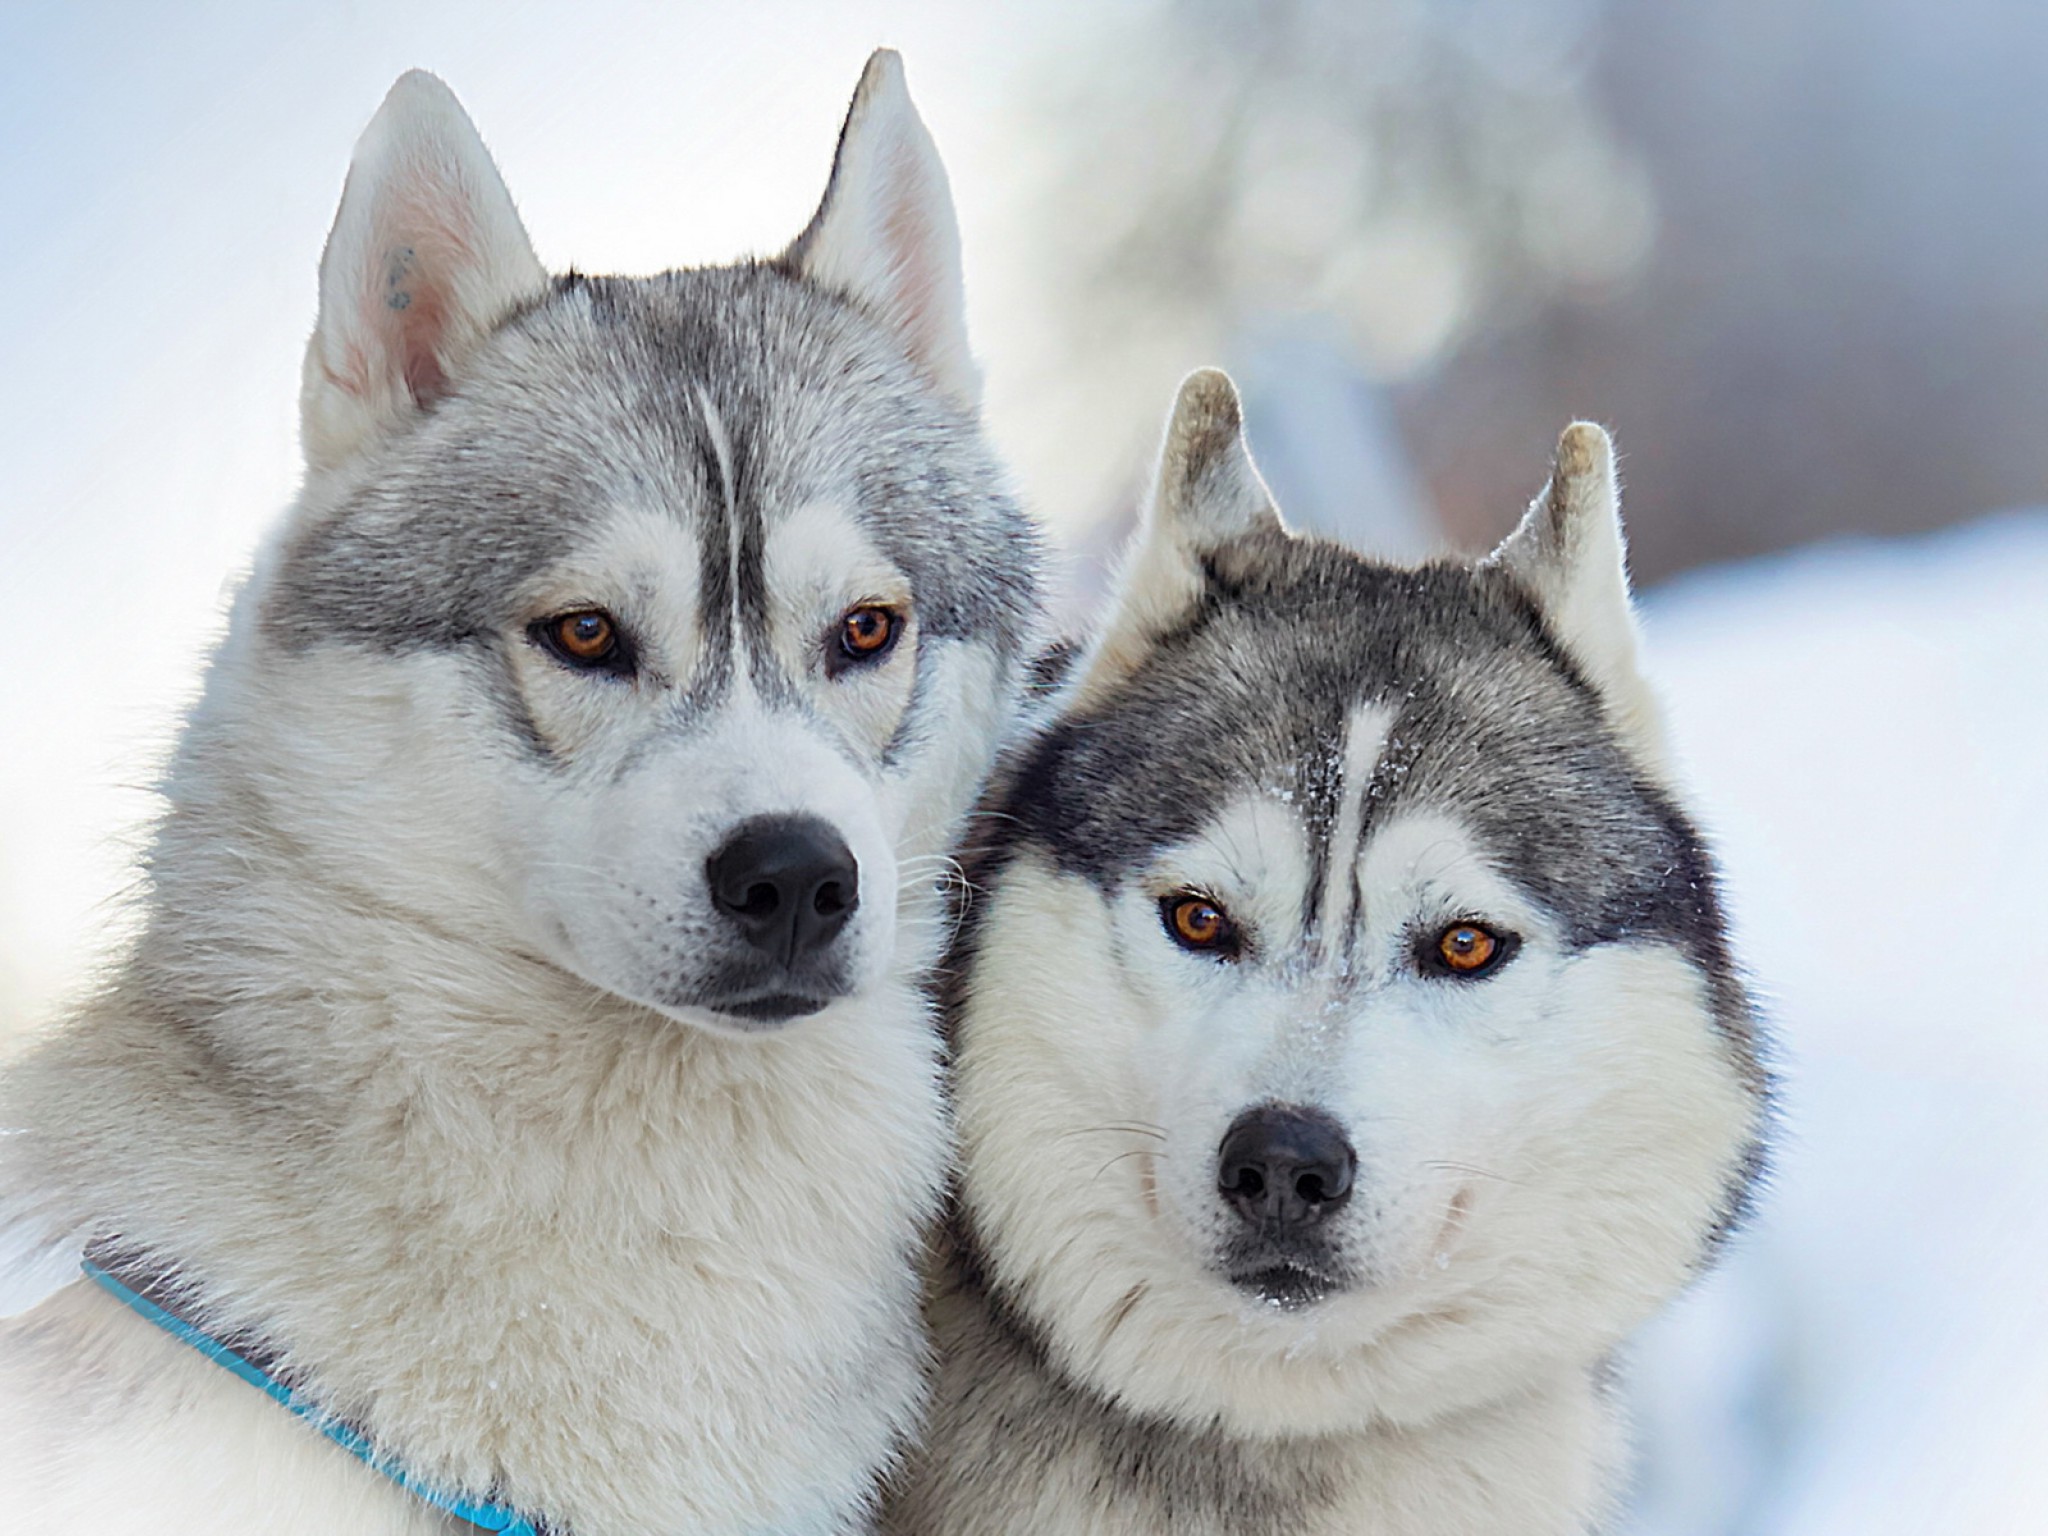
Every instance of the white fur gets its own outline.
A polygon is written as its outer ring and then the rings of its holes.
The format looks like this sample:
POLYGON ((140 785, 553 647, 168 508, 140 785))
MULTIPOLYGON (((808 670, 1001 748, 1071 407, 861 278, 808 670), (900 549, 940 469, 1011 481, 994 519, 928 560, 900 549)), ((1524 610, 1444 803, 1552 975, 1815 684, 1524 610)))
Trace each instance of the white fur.
MULTIPOLYGON (((1323 967, 1232 968, 1177 950, 1161 930, 1148 880, 1109 906, 1084 882, 1031 867, 1007 875, 984 921, 1033 942, 991 946, 977 970, 961 1048, 960 1134, 967 1187, 1004 1274, 1019 1277, 1073 1374, 1138 1409, 1258 1434, 1359 1430, 1377 1420, 1416 1426, 1513 1390, 1545 1359, 1597 1359, 1683 1280, 1698 1242, 1695 1211, 1712 1207, 1728 1176, 1728 1150, 1755 1110, 1706 1021, 1700 977, 1664 948, 1604 949, 1566 960, 1539 916, 1496 879, 1457 829, 1406 819, 1373 836, 1360 872, 1373 940, 1349 978, 1323 967), (1226 1216, 1214 1196, 1214 1148, 1240 1111, 1266 1100, 1321 1104, 1349 1126, 1372 1197, 1347 1215, 1370 1257, 1370 1288, 1296 1314, 1246 1299, 1212 1271, 1212 1244, 1226 1216), (1479 909, 1518 925, 1524 952, 1490 984, 1449 987, 1405 971, 1395 941, 1410 920, 1479 909), (1136 1123, 1163 1128, 1166 1140, 1098 1128, 1136 1123)), ((1274 834, 1287 808, 1242 806, 1218 824, 1232 860, 1189 847, 1162 860, 1161 882, 1200 868, 1219 892, 1289 888, 1300 855, 1274 834), (1227 830, 1264 821, 1263 858, 1227 830)), ((1244 920, 1286 920, 1285 903, 1252 906, 1244 920)))
MULTIPOLYGON (((0 1327, 0 1505, 12 1528, 39 1532, 339 1529, 392 1535, 442 1529, 424 1508, 249 1387, 75 1278, 81 1221, 206 1279, 198 1322, 246 1326, 290 1351, 285 1368, 422 1478, 564 1521, 580 1536, 650 1531, 842 1533, 864 1528, 876 1477, 912 1426, 923 1390, 912 1249, 944 1175, 948 1145, 923 976, 941 944, 943 852, 981 780, 1016 693, 1016 664, 979 642, 921 636, 909 583, 842 508, 824 501, 774 521, 765 553, 771 645, 805 693, 805 710, 768 708, 741 667, 717 711, 676 731, 676 686, 702 659, 700 553, 691 531, 620 477, 592 534, 533 582, 501 642, 519 707, 551 757, 538 767, 462 656, 444 648, 292 647, 265 628, 282 546, 267 550, 240 596, 169 778, 139 951, 65 1031, 9 1069, 0 1174, 0 1327), (735 823, 776 811, 820 816, 840 830, 861 866, 854 991, 803 1020, 736 1038, 731 1021, 663 993, 663 958, 689 942, 707 855, 735 823), (626 682, 571 672, 522 639, 526 622, 591 604, 630 614, 645 666, 626 682), (819 675, 822 644, 849 605, 901 604, 909 626, 890 657, 840 685, 819 675), (880 753, 912 709, 912 671, 931 713, 895 759, 880 753)), ((443 86, 407 75, 365 135, 328 250, 306 389, 308 480, 292 529, 332 516, 366 456, 418 414, 421 358, 454 374, 476 336, 539 277, 487 155, 443 86), (402 238, 434 299, 380 311, 378 252, 402 238)), ((916 126, 893 64, 863 89, 898 140, 916 126)))
MULTIPOLYGON (((957 1024, 955 1091, 962 1211, 983 1264, 940 1280, 932 1317, 947 1348, 934 1450, 899 1508, 911 1536, 1223 1532, 1266 1496, 1253 1477, 1215 1491, 1195 1462, 1314 1467, 1298 1508, 1255 1527, 1334 1536, 1582 1536, 1610 1517, 1624 1459, 1621 1430, 1599 1382, 1606 1357, 1691 1275, 1756 1135, 1761 1108, 1749 1067, 1723 1034, 1709 978, 1679 944, 1642 937, 1583 946, 1504 872, 1479 830, 1429 799, 1372 798, 1375 770, 1400 760, 1390 707, 1358 707, 1333 752, 1338 812, 1319 903, 1308 900, 1317 834, 1290 788, 1247 783, 1192 835, 1130 870, 1069 874, 1028 839, 998 868, 980 911, 957 1024), (1242 1113, 1272 1103, 1312 1107, 1337 1122, 1357 1154, 1352 1197, 1324 1219, 1351 1274, 1320 1300, 1290 1308, 1230 1282, 1228 1244, 1242 1224, 1218 1191, 1218 1146, 1242 1113), (1505 965, 1481 978, 1448 978, 1418 961, 1418 938, 1475 919, 1522 942, 1505 965), (1179 946, 1161 924, 1162 902, 1188 890, 1217 901, 1236 921, 1243 947, 1229 960, 1179 946), (1050 1358, 1010 1346, 1019 1317, 1050 1358), (1099 1406, 1076 1410, 1068 1382, 1099 1406)), ((1240 440, 1228 380, 1196 375, 1176 408, 1154 505, 1105 628, 1064 708, 1113 709, 1108 683, 1145 663, 1150 641, 1200 593, 1199 552, 1277 529, 1240 440)), ((1561 640, 1616 704, 1636 751, 1654 746, 1633 641, 1605 435, 1575 426, 1559 452, 1559 494, 1504 551, 1561 640)))
POLYGON ((1489 558, 1513 571, 1532 590, 1560 643, 1588 672, 1618 733, 1662 780, 1672 778, 1661 708, 1639 669, 1639 631, 1630 597, 1614 450, 1607 433, 1594 423, 1573 423, 1561 437, 1551 481, 1518 526, 1489 558))
MULTIPOLYGON (((1359 870, 1372 937, 1350 977, 1318 964, 1235 969, 1177 950, 1161 931, 1149 881, 1109 904, 1089 884, 1034 865, 1009 872, 982 921, 1019 941, 989 945, 975 973, 960 1038, 958 1106, 965 1190, 991 1258, 1052 1342, 1058 1369, 1131 1412, 1247 1437, 1320 1434, 1357 1479, 1314 1530, 1386 1533, 1579 1533, 1606 1510, 1622 1459, 1618 1429, 1591 1382, 1592 1367, 1682 1284, 1756 1106, 1714 1036, 1696 970, 1662 946, 1608 948, 1567 959, 1536 912, 1493 876, 1459 828, 1410 817, 1374 835, 1359 870), (1350 1130, 1364 1187, 1344 1218, 1367 1262, 1364 1286, 1299 1312, 1246 1298, 1215 1271, 1215 1244, 1228 1217, 1215 1196, 1214 1147, 1239 1112, 1271 1099, 1323 1106, 1350 1130), (1486 986, 1435 985, 1406 972, 1394 939, 1407 919, 1478 909, 1519 926, 1527 941, 1517 961, 1486 986)), ((1198 872, 1220 893, 1295 889, 1302 859, 1286 805, 1259 799, 1230 811, 1211 834, 1162 860, 1158 880, 1174 884, 1198 872)), ((1035 1530, 1139 1531, 1083 1491, 1048 1492, 1035 1530)), ((1248 906, 1286 940, 1287 902, 1248 906)), ((1014 1518, 1007 1487, 989 1497, 1014 1518)))
MULTIPOLYGON (((613 854, 661 863, 659 847, 600 847, 593 800, 577 793, 524 802, 502 781, 447 658, 260 657, 247 594, 193 730, 228 743, 267 784, 297 846, 193 850, 165 901, 209 900, 223 930, 275 935, 280 962, 250 966, 241 1041, 280 1096, 333 1101, 318 1162, 249 1127, 234 1102, 171 1102, 146 1079, 104 1082, 109 1183, 175 1183, 188 1203, 169 1242, 196 1272, 235 1276, 236 1290, 209 1298, 317 1361, 324 1400, 353 1406, 422 1473, 474 1489, 508 1466, 514 1502, 573 1513, 579 1532, 646 1529, 839 1531, 867 1499, 880 1426, 805 1420, 827 1402, 916 1400, 905 1241, 930 1203, 945 1160, 930 1027, 914 982, 940 938, 933 881, 905 882, 900 904, 871 896, 881 944, 861 993, 768 1039, 720 1040, 713 1017, 681 1028, 542 962, 546 939, 507 893, 578 891, 573 875, 613 854), (120 1120, 153 1113, 179 1128, 175 1165, 120 1167, 127 1140, 163 1150, 120 1120), (368 1270, 350 1244, 369 1231, 410 1231, 416 1247, 368 1270), (446 1289, 450 1271, 491 1280, 446 1289)), ((239 1381, 77 1285, 0 1332, 0 1491, 28 1530, 111 1527, 142 1506, 161 1532, 213 1531, 238 1500, 280 1525, 329 1519, 335 1488, 355 1482, 360 1531, 420 1529, 418 1513, 239 1381), (51 1359, 104 1363, 106 1377, 48 1374, 51 1359)), ((696 783, 737 814, 745 799, 829 809, 799 776, 823 760, 809 744, 747 733, 743 722, 707 740, 696 783), (746 783, 720 755, 736 750, 758 770, 746 783)), ((873 810, 878 853, 861 861, 870 892, 885 892, 937 809, 910 802, 971 794, 973 769, 947 761, 873 810)), ((110 1057, 134 1002, 116 994, 89 1012, 110 1057)), ((954 669, 961 694, 1001 693, 965 654, 954 669)), ((680 834, 708 820, 711 802, 677 797, 680 834)), ((172 797, 209 793, 196 773, 172 797)))
MULTIPOLYGON (((505 854, 531 898, 528 910, 551 958, 594 983, 704 1028, 724 1029, 719 1015, 664 998, 658 975, 672 937, 711 920, 693 877, 738 822, 765 815, 814 815, 836 828, 859 863, 863 884, 883 894, 896 888, 896 847, 913 812, 909 786, 870 777, 813 720, 765 705, 740 668, 731 701, 708 725, 680 737, 664 728, 672 702, 661 687, 597 688, 530 647, 517 652, 537 728, 572 751, 580 792, 563 796, 555 783, 519 784, 518 846, 505 854)), ((816 712, 874 756, 886 742, 907 709, 919 645, 907 576, 887 563, 849 516, 827 522, 809 506, 774 528, 767 552, 772 647, 793 675, 803 675, 844 611, 866 601, 890 601, 908 615, 908 628, 885 663, 815 692, 816 712)), ((631 519, 530 596, 532 618, 590 605, 639 613, 644 667, 661 678, 687 678, 702 640, 696 617, 696 545, 657 514, 631 519)), ((863 900, 842 941, 859 951, 861 981, 872 985, 896 963, 893 903, 863 900)), ((930 669, 942 675, 954 657, 940 655, 930 669)), ((308 688, 304 696, 322 698, 332 689, 308 688)), ((452 805, 432 815, 461 815, 452 805)))
MULTIPOLYGON (((848 510, 820 500, 798 508, 770 530, 766 555, 772 623, 779 648, 789 656, 814 647, 821 631, 854 605, 873 602, 905 614, 908 625, 897 645, 904 654, 914 654, 920 637, 906 577, 885 558, 848 510)), ((907 706, 913 673, 907 665, 896 664, 847 676, 834 698, 842 706, 847 729, 871 751, 880 752, 907 706)))
POLYGON ((1106 618, 1075 670, 1071 707, 1084 709, 1137 669, 1151 643, 1181 620, 1200 598, 1202 558, 1229 543, 1261 529, 1282 532, 1285 524, 1249 453, 1236 388, 1221 370, 1201 368, 1183 380, 1167 424, 1160 457, 1161 470, 1125 555, 1106 618))
POLYGON ((320 314, 303 363, 302 441, 313 470, 338 468, 437 395, 476 345, 509 309, 541 292, 547 281, 508 192, 475 127, 445 83, 416 69, 398 79, 357 145, 341 202, 320 266, 320 314))
POLYGON ((840 289, 900 332, 913 359, 948 399, 969 414, 978 409, 982 382, 967 340, 958 228, 944 166, 907 90, 900 54, 883 48, 872 55, 850 109, 826 200, 789 254, 801 270, 824 286, 840 289))

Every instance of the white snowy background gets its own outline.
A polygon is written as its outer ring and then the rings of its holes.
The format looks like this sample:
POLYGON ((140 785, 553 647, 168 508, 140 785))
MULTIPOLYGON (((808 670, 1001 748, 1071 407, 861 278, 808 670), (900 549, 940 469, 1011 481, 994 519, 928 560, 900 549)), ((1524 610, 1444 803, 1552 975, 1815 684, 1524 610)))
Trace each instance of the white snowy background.
MULTIPOLYGON (((972 324, 990 373, 992 423, 1034 504, 1072 548, 1081 592, 1122 491, 1117 443, 1058 453, 1074 415, 1045 403, 1046 263, 1073 245, 1020 243, 1017 187, 1057 157, 994 106, 1022 57, 1095 8, 589 4, 571 8, 361 3, 302 13, 222 0, 182 6, 9 6, 0 19, 0 580, 10 600, 0 678, 0 1040, 49 1022, 119 936, 118 902, 154 768, 254 539, 294 490, 296 376, 319 250, 352 139, 393 76, 416 63, 442 70, 480 120, 549 264, 639 271, 778 248, 809 215, 846 96, 869 46, 896 44, 954 175, 970 265, 972 324)), ((1645 594, 1650 662, 1669 700, 1684 766, 1723 855, 1741 942, 1780 1042, 1785 1124, 1761 1218, 1724 1268, 1641 1341, 1635 1368, 1647 1455, 1635 1524, 1640 1536, 1997 1536, 2048 1531, 2048 952, 2040 893, 2048 842, 2048 514, 2013 511, 1903 541, 1841 540, 1684 575, 1645 594)), ((1357 351, 1452 346, 1470 316, 1426 283, 1435 318, 1426 338, 1362 309, 1346 342, 1236 313, 1182 357, 1168 328, 1111 356, 1127 392, 1097 409, 1146 440, 1181 369, 1221 358, 1246 378, 1257 445, 1296 515, 1404 549, 1433 540, 1425 490, 1357 351)), ((1361 247, 1382 271, 1438 270, 1415 223, 1361 247)), ((1645 240, 1632 190, 1599 216, 1645 240)), ((1427 4, 1381 6, 1412 31, 1427 4)), ((1601 417, 1624 405, 1582 398, 1568 409, 1601 417)), ((1595 144, 1624 191, 1633 172, 1595 144)), ((1593 6, 1550 2, 1582 23, 1593 6)))
POLYGON ((1720 846, 1740 941, 1780 1039, 1785 1124, 1761 1218, 1724 1269, 1643 1342, 1639 1398, 1656 1451, 1643 1492, 1642 1536, 1726 1532, 1755 1536, 2037 1536, 2048 1523, 2048 1067, 2048 958, 2040 896, 2048 849, 2048 513, 2031 511, 1891 544, 1843 544, 1686 576, 1647 601, 1649 661, 1669 703, 1681 756, 1720 846))

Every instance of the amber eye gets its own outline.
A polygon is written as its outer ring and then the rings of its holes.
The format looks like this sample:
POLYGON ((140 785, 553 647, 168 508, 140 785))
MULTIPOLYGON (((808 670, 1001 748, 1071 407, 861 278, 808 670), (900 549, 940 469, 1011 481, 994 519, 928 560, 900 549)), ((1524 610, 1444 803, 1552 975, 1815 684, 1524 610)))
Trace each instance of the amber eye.
POLYGON ((875 660, 891 649, 898 636, 900 621, 896 611, 880 605, 866 604, 849 610, 841 620, 838 646, 844 658, 859 662, 875 660))
POLYGON ((592 662, 600 660, 613 648, 616 638, 613 624, 608 616, 596 611, 563 616, 556 623, 556 636, 562 649, 578 661, 592 662))
POLYGON ((1165 898, 1161 903, 1162 916, 1170 937, 1184 948, 1207 953, 1234 954, 1238 947, 1238 930, 1228 915, 1212 900, 1197 893, 1183 892, 1165 898))
POLYGON ((1486 928, 1470 923, 1459 923, 1444 930, 1437 940, 1437 953, 1443 964, 1453 972, 1463 975, 1472 975, 1485 971, 1497 962, 1502 950, 1501 940, 1486 928))
POLYGON ((534 638, 566 664, 576 668, 624 673, 631 671, 631 661, 618 626, 610 615, 600 610, 589 609, 574 611, 540 621, 531 631, 534 638))

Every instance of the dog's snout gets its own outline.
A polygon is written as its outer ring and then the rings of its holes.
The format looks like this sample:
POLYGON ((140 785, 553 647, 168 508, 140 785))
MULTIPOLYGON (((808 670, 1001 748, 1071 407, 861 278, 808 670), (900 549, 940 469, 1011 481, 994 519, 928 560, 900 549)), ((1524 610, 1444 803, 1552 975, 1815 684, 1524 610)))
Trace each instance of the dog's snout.
POLYGON ((822 819, 806 817, 763 817, 746 823, 708 860, 706 876, 714 906, 737 926, 748 942, 787 965, 832 943, 858 906, 858 865, 842 837, 822 819))
POLYGON ((1315 1225, 1341 1208, 1349 1199, 1356 1169, 1356 1154, 1338 1123, 1319 1109, 1270 1103, 1242 1113, 1226 1133, 1219 1148, 1218 1191, 1243 1220, 1257 1227, 1303 1228, 1315 1225))

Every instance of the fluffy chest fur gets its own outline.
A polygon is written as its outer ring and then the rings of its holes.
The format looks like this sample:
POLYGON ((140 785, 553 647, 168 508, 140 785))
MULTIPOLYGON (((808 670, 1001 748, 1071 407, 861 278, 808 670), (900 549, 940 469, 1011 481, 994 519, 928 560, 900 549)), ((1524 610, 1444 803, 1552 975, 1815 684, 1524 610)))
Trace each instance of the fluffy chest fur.
POLYGON ((1050 1536, 1480 1536, 1578 1536, 1601 1528, 1624 1451, 1619 1424, 1586 1375, 1570 1372, 1537 1389, 1421 1429, 1380 1428, 1325 1436, 1250 1437, 1219 1429, 1197 1430, 1133 1414, 1062 1377, 1030 1330, 955 1262, 930 1308, 942 1361, 932 1409, 933 1431, 887 1511, 884 1527, 898 1536, 992 1536, 1028 1530, 1050 1536))
POLYGON ((144 1508, 153 1529, 422 1529, 422 1509, 262 1396, 67 1275, 84 1241, 101 1238, 166 1275, 201 1328, 259 1336, 283 1378, 421 1481, 512 1506, 580 1536, 633 1532, 834 1533, 860 1529, 924 1393, 913 1249, 934 1205, 948 1147, 922 980, 940 940, 935 883, 1009 714, 1033 604, 1033 540, 981 438, 946 176, 890 53, 869 60, 817 216, 777 259, 628 280, 546 274, 481 139, 446 87, 419 72, 400 79, 360 141, 325 254, 301 397, 306 487, 244 587, 164 784, 167 812, 143 860, 140 932, 103 993, 0 1080, 0 1310, 31 1308, 0 1328, 0 1504, 22 1529, 126 1528, 144 1508))
POLYGON ((1105 624, 1001 779, 948 976, 960 1166, 949 1259, 931 1306, 942 1361, 932 1437, 905 1479, 893 1517, 906 1536, 1227 1532, 1392 1536, 1581 1536, 1606 1526, 1624 1462, 1600 1384, 1627 1336, 1694 1275, 1738 1215, 1757 1160, 1765 1077, 1715 895, 1711 859, 1671 790, 1633 650, 1609 442, 1595 427, 1565 432, 1551 489, 1495 558, 1405 571, 1287 532, 1245 450, 1234 389, 1215 373, 1190 377, 1169 425, 1154 496, 1105 624))
MULTIPOLYGON (((393 1048, 336 1071, 332 1099, 259 1090, 171 1018, 122 1012, 39 1059, 11 1087, 32 1101, 13 1167, 45 1192, 50 1223, 118 1232, 196 1285, 214 1327, 252 1327, 283 1352, 283 1371, 425 1476, 545 1514, 579 1532, 853 1529, 875 1469, 910 1430, 921 1394, 909 1237, 928 1210, 946 1152, 923 1004, 910 987, 786 1041, 726 1042, 621 1008, 573 1011, 533 974, 525 1014, 482 1021, 387 1006, 381 1030, 393 1048), (413 1048, 425 1030, 475 1043, 426 1072, 413 1048)), ((245 1494, 273 1520, 342 1486, 393 1530, 410 1529, 416 1511, 260 1395, 84 1287, 74 1287, 0 1333, 0 1413, 13 1421, 6 1445, 39 1450, 3 1480, 21 1515, 80 1505, 113 1517, 140 1498, 177 1511, 179 1485, 245 1494), (294 1475, 247 1477, 254 1445, 294 1475)), ((212 1529, 217 1505, 194 1490, 193 1529, 212 1529)))

